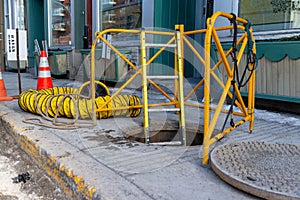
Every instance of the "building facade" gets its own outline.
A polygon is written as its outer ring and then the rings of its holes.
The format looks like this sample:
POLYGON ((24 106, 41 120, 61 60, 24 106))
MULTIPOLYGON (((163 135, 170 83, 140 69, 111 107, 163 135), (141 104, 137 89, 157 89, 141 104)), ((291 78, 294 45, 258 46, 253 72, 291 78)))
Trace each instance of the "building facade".
MULTIPOLYGON (((53 65, 51 72, 55 75, 67 73, 76 65, 78 66, 82 56, 81 54, 83 49, 89 49, 95 37, 94 33, 105 29, 114 27, 123 28, 135 29, 143 27, 157 27, 170 29, 174 29, 175 24, 185 24, 185 29, 203 28, 205 15, 203 8, 206 2, 192 0, 187 1, 177 0, 78 0, 5 0, 4 4, 6 8, 6 28, 20 28, 20 17, 14 13, 24 13, 22 16, 22 29, 26 29, 28 33, 28 60, 25 66, 29 69, 33 69, 37 73, 38 57, 34 40, 38 41, 41 49, 43 40, 47 41, 50 65, 53 65), (13 12, 18 9, 23 12, 13 12)), ((187 71, 186 74, 193 76, 193 71, 187 71)), ((15 66, 8 64, 7 68, 15 68, 15 66)))
MULTIPOLYGON (((219 1, 214 1, 214 11, 224 11, 230 13, 235 13, 242 18, 249 19, 252 25, 256 42, 258 63, 256 82, 256 100, 262 104, 266 105, 263 107, 268 107, 268 100, 274 101, 277 109, 287 111, 299 113, 300 93, 300 84, 299 80, 300 72, 300 43, 300 0, 274 0, 262 1, 256 0, 250 1, 242 0, 236 1, 232 0, 227 2, 219 1), (289 106, 282 106, 282 103, 289 103, 289 106)), ((223 44, 228 44, 227 48, 231 48, 228 42, 233 33, 227 32, 223 37, 223 44)))
MULTIPOLYGON (((8 64, 14 67, 11 63, 5 62, 5 29, 10 28, 27 29, 28 59, 25 67, 37 70, 38 62, 34 40, 38 40, 40 47, 42 39, 47 41, 49 53, 49 61, 52 66, 51 70, 54 75, 69 73, 76 70, 82 61, 82 54, 88 52, 95 37, 94 33, 109 28, 122 28, 137 29, 143 27, 151 27, 173 29, 175 24, 184 24, 185 30, 204 29, 206 18, 216 11, 223 11, 236 14, 241 17, 251 21, 257 45, 257 55, 259 62, 257 73, 256 93, 258 98, 276 100, 295 103, 300 103, 300 83, 298 78, 300 74, 300 41, 300 5, 299 0, 271 0, 265 1, 255 0, 251 1, 241 0, 216 1, 212 0, 201 1, 197 0, 70 0, 0 0, 4 3, 0 4, 0 30, 1 66, 8 64)), ((222 43, 229 46, 232 35, 232 31, 222 33, 221 38, 222 43)), ((188 77, 201 77, 200 73, 187 66, 184 73, 188 77)), ((158 61, 168 65, 172 65, 172 59, 166 54, 163 59, 158 57, 158 61)), ((165 71, 152 68, 151 73, 164 75, 165 71)), ((203 36, 192 38, 203 45, 203 36)), ((217 21, 217 25, 222 25, 224 21, 217 21)))

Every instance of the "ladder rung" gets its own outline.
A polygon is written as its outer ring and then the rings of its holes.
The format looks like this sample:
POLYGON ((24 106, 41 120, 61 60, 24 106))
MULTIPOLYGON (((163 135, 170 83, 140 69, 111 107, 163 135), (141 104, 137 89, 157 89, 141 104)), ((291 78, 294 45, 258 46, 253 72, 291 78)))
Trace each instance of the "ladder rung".
POLYGON ((158 75, 160 76, 146 76, 146 78, 153 79, 178 79, 178 76, 173 75, 175 76, 162 76, 158 75))
POLYGON ((175 48, 176 46, 176 44, 165 44, 151 43, 146 43, 146 47, 168 47, 175 48))
POLYGON ((180 111, 180 108, 152 108, 148 109, 148 112, 172 112, 172 111, 176 112, 180 111))
POLYGON ((180 141, 171 141, 169 142, 160 142, 150 143, 150 145, 165 146, 163 145, 167 146, 178 145, 182 145, 182 142, 180 141))
POLYGON ((134 41, 130 40, 132 41, 122 41, 112 42, 112 45, 115 47, 140 47, 140 43, 135 40, 134 41))
MULTIPOLYGON (((139 47, 141 46, 140 43, 133 42, 129 41, 131 42, 115 42, 111 44, 115 47, 139 47)), ((176 44, 166 44, 150 43, 146 43, 146 47, 164 47, 175 48, 176 46, 176 44)))

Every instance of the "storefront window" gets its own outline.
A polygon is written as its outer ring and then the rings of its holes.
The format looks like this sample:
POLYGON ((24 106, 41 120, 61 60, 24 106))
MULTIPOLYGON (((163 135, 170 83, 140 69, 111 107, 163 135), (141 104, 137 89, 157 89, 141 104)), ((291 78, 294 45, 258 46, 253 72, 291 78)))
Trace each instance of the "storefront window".
POLYGON ((264 0, 266 1, 258 0, 251 0, 253 1, 245 0, 240 0, 239 12, 239 16, 246 19, 250 20, 253 26, 254 31, 267 31, 280 30, 293 29, 300 28, 300 0, 264 0))
POLYGON ((50 46, 60 46, 71 45, 71 12, 70 14, 71 8, 71 0, 51 0, 51 1, 49 9, 50 15, 49 19, 50 33, 50 46))
POLYGON ((110 28, 119 28, 134 29, 139 28, 141 27, 142 15, 141 17, 142 11, 142 5, 141 0, 101 0, 102 20, 102 30, 104 30, 110 28))

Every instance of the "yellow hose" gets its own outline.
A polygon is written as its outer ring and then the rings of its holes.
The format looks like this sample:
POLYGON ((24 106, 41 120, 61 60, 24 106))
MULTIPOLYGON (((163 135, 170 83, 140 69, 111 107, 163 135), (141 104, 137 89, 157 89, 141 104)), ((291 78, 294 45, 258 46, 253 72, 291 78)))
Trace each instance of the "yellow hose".
MULTIPOLYGON (((92 99, 83 98, 80 94, 80 90, 74 88, 66 87, 54 87, 49 89, 37 90, 30 89, 25 91, 20 94, 18 103, 21 109, 25 111, 50 117, 59 117, 76 118, 79 113, 79 118, 84 119, 92 118, 92 99)), ((137 117, 140 114, 141 110, 140 108, 134 108, 118 110, 113 110, 113 108, 117 108, 141 105, 139 97, 132 95, 118 95, 109 102, 104 109, 108 109, 108 111, 101 111, 96 113, 97 119, 103 119, 115 116, 137 117)), ((95 102, 96 108, 100 108, 110 97, 110 95, 96 97, 95 102)))

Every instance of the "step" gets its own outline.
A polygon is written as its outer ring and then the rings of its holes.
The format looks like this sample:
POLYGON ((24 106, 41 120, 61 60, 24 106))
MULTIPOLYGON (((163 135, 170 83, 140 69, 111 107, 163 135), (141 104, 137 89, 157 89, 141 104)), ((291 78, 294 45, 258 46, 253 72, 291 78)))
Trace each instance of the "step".
POLYGON ((166 44, 152 43, 146 43, 146 47, 166 47, 175 48, 176 46, 176 44, 166 44))
POLYGON ((159 146, 174 146, 181 145, 184 143, 181 141, 172 141, 168 142, 159 142, 151 143, 149 144, 154 146, 156 145, 159 146))
POLYGON ((180 108, 152 108, 148 109, 148 112, 179 112, 180 110, 180 108))
POLYGON ((178 76, 173 75, 172 77, 172 75, 166 76, 160 75, 156 75, 158 76, 146 76, 147 79, 178 79, 178 76))

